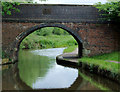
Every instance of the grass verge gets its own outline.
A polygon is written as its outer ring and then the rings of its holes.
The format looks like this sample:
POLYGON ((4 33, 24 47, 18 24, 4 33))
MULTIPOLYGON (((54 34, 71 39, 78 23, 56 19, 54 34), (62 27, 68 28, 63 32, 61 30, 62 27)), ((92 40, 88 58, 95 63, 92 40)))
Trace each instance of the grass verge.
POLYGON ((64 52, 72 52, 77 47, 77 43, 75 39, 70 35, 54 35, 40 36, 35 34, 31 34, 23 40, 20 46, 21 49, 39 49, 54 48, 67 47, 69 48, 66 48, 64 52))
POLYGON ((68 53, 73 51, 79 46, 77 45, 73 45, 75 46, 70 46, 65 49, 64 48, 64 53, 68 53))
POLYGON ((112 53, 100 55, 95 56, 91 57, 84 57, 80 59, 79 58, 79 62, 83 62, 89 64, 87 65, 94 66, 92 65, 97 66, 99 66, 100 69, 108 70, 114 73, 118 74, 119 73, 120 75, 120 63, 110 62, 107 61, 115 61, 120 62, 119 60, 119 56, 120 52, 112 52, 112 53))

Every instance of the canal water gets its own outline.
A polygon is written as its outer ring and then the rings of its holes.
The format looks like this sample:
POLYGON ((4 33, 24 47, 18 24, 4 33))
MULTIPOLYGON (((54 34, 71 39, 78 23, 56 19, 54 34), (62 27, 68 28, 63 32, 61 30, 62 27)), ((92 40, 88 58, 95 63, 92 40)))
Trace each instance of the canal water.
POLYGON ((18 65, 19 69, 20 77, 27 85, 34 89, 40 89, 61 88, 67 88, 71 86, 78 76, 78 70, 62 66, 57 64, 55 58, 56 60, 56 56, 63 53, 64 48, 56 48, 54 49, 45 49, 41 50, 27 51, 20 51, 19 59, 19 63, 18 65))
POLYGON ((110 90, 114 92, 116 92, 119 88, 120 84, 117 83, 111 80, 98 75, 92 74, 81 69, 78 69, 60 65, 59 66, 56 62, 56 56, 57 56, 63 53, 63 50, 66 48, 54 48, 50 49, 34 50, 20 50, 19 52, 19 56, 18 63, 11 65, 9 65, 3 66, 2 75, 3 78, 2 85, 3 90, 43 90, 47 91, 52 90, 60 90, 58 91, 65 90, 74 90, 72 91, 79 90, 97 90, 101 91, 106 90, 110 90))

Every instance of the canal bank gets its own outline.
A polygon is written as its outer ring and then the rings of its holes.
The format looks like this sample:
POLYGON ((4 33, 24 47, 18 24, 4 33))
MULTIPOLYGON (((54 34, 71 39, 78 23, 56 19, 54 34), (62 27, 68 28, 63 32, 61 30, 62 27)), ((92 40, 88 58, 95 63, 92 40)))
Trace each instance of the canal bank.
MULTIPOLYGON (((83 70, 85 69, 75 67, 75 65, 69 67, 68 64, 65 66, 56 64, 56 56, 57 56, 63 53, 64 48, 55 48, 53 49, 34 50, 21 50, 19 53, 19 57, 18 62, 14 63, 16 64, 11 64, 10 63, 11 67, 7 66, 5 68, 3 67, 2 75, 4 79, 3 79, 2 83, 2 87, 4 91, 7 90, 34 90, 38 90, 43 92, 50 91, 60 92, 63 91, 67 92, 70 91, 74 92, 76 90, 80 91, 81 90, 94 90, 102 92, 102 91, 107 90, 111 90, 111 92, 116 92, 116 90, 119 90, 119 83, 98 75, 97 74, 93 74, 83 70)), ((74 56, 72 55, 73 53, 72 51, 71 56, 72 59, 73 57, 75 62, 77 57, 77 54, 74 53, 74 56)), ((68 54, 66 53, 64 53, 64 57, 68 58, 68 54)), ((70 59, 70 54, 69 57, 70 59)))
POLYGON ((5 65, 7 66, 4 68, 5 64, 2 68, 3 68, 2 73, 2 77, 4 78, 2 81, 2 89, 3 91, 10 90, 36 90, 34 91, 38 90, 43 92, 50 91, 60 92, 64 90, 65 90, 65 92, 69 91, 82 90, 100 90, 99 88, 88 81, 82 78, 83 77, 79 75, 80 71, 77 69, 69 67, 61 66, 63 65, 58 65, 56 62, 56 56, 63 53, 64 48, 56 48, 52 49, 34 50, 23 50, 19 51, 19 57, 18 62, 17 62, 14 64, 5 65))
MULTIPOLYGON (((81 68, 85 70, 91 72, 89 73, 97 74, 104 77, 111 79, 111 80, 116 82, 119 83, 120 83, 120 75, 119 70, 117 73, 112 71, 108 69, 104 69, 102 68, 98 65, 94 64, 81 61, 79 57, 78 59, 77 52, 78 52, 77 49, 76 50, 70 53, 65 53, 60 55, 56 57, 56 60, 57 64, 65 65, 69 66, 68 65, 75 68, 81 68)), ((110 61, 109 63, 111 63, 110 61)))

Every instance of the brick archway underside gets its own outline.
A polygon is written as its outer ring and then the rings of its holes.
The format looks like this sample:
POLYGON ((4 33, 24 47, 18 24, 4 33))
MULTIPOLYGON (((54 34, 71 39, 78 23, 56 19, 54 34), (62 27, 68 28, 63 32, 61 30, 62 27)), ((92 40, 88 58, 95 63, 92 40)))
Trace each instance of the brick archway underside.
POLYGON ((66 26, 62 24, 59 24, 55 23, 57 24, 51 23, 50 24, 48 23, 44 24, 42 24, 35 26, 32 27, 23 32, 19 35, 17 36, 11 47, 12 49, 11 48, 12 53, 11 58, 12 58, 12 62, 16 62, 18 59, 18 53, 20 45, 20 44, 25 37, 26 37, 33 32, 41 28, 48 27, 57 27, 61 28, 65 30, 72 35, 77 42, 78 44, 78 57, 82 57, 82 48, 83 50, 82 40, 78 34, 77 33, 77 32, 66 26))

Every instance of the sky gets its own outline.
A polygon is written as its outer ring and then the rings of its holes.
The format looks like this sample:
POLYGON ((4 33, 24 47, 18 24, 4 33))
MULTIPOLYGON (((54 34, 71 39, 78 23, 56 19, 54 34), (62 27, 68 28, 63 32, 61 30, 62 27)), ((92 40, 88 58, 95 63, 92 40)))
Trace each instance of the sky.
POLYGON ((93 5, 95 3, 99 2, 104 3, 108 1, 106 0, 51 0, 43 1, 35 0, 33 1, 41 4, 75 4, 82 5, 80 4, 89 5, 93 5))

